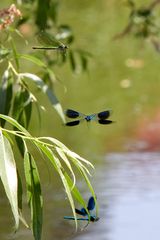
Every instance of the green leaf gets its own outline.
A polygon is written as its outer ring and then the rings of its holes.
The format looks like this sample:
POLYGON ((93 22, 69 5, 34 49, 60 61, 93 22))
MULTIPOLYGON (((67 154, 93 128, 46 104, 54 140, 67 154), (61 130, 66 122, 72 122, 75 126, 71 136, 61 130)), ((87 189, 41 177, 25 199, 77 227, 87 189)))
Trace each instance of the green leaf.
POLYGON ((14 157, 10 143, 6 137, 4 136, 3 135, 1 130, 0 133, 0 175, 6 194, 9 200, 15 221, 15 228, 18 229, 19 223, 18 203, 17 195, 17 177, 16 164, 14 158, 14 157))
POLYGON ((44 63, 43 61, 42 61, 38 58, 32 55, 24 54, 21 54, 17 55, 21 58, 22 58, 31 62, 37 65, 37 66, 46 68, 47 67, 44 63))
POLYGON ((71 165, 70 162, 65 154, 64 155, 63 149, 62 149, 59 147, 55 147, 56 150, 59 156, 64 162, 70 171, 72 175, 73 179, 73 184, 72 189, 74 186, 76 181, 75 174, 74 173, 71 165))
POLYGON ((1 114, 0 113, 0 118, 4 119, 5 120, 9 123, 15 127, 21 131, 19 132, 23 135, 27 135, 25 136, 31 137, 31 136, 27 130, 22 126, 14 119, 8 116, 1 114))
POLYGON ((11 39, 11 43, 12 47, 13 55, 16 65, 17 69, 19 69, 19 59, 18 54, 15 43, 14 42, 12 38, 11 39))
POLYGON ((50 0, 39 0, 37 1, 38 3, 36 13, 36 23, 39 29, 45 29, 47 26, 48 15, 48 11, 50 7, 50 0))
POLYGON ((45 93, 50 101, 52 105, 58 113, 64 123, 65 123, 65 118, 63 110, 61 105, 58 100, 56 96, 53 92, 44 82, 41 78, 34 74, 28 73, 20 73, 19 76, 21 77, 25 77, 31 79, 32 81, 36 83, 37 87, 39 87, 43 93, 45 93))
POLYGON ((22 199, 23 191, 21 179, 19 173, 17 169, 18 184, 18 207, 21 211, 22 209, 22 199))
MULTIPOLYGON (((2 114, 6 114, 6 116, 9 112, 11 106, 12 96, 12 91, 13 79, 11 75, 10 74, 9 70, 7 69, 4 73, 2 77, 2 80, 0 88, 0 113, 2 114)), ((5 122, 6 121, 2 120, 2 118, 0 122, 2 127, 4 126, 5 122)))
MULTIPOLYGON (((87 209, 86 203, 85 202, 81 194, 75 184, 74 187, 72 189, 72 193, 77 200, 81 205, 82 206, 87 209)), ((64 174, 64 175, 67 181, 69 186, 70 186, 70 189, 73 185, 73 181, 72 180, 67 173, 66 171, 64 174)))
POLYGON ((54 23, 57 23, 58 12, 58 8, 60 3, 59 0, 55 0, 50 2, 50 7, 48 13, 49 17, 51 18, 54 23))
POLYGON ((0 60, 1 60, 7 57, 11 52, 11 50, 6 48, 0 48, 0 60))
POLYGON ((71 49, 69 52, 69 58, 72 70, 75 72, 76 70, 76 63, 73 51, 71 49))
POLYGON ((37 146, 41 149, 43 153, 49 160, 54 167, 57 172, 58 173, 60 177, 66 192, 68 199, 70 203, 70 205, 72 209, 73 214, 75 218, 76 228, 77 230, 77 221, 76 217, 74 201, 72 196, 72 192, 73 184, 71 187, 68 183, 64 175, 65 170, 64 169, 61 164, 61 163, 54 153, 52 151, 48 146, 44 146, 44 144, 38 143, 37 142, 37 146))
MULTIPOLYGON (((18 92, 15 95, 13 106, 12 114, 15 119, 23 126, 26 128, 28 128, 31 116, 32 106, 32 97, 30 93, 27 89, 20 88, 18 92)), ((24 154, 24 145, 22 139, 18 137, 15 137, 17 144, 17 145, 22 156, 23 158, 24 154)), ((18 128, 14 127, 15 130, 18 130, 16 129, 18 128)))
POLYGON ((43 204, 41 190, 40 180, 38 170, 36 164, 32 155, 26 150, 25 152, 24 163, 25 176, 26 180, 27 188, 28 204, 29 204, 31 211, 31 213, 32 229, 35 240, 40 240, 41 238, 42 229, 43 213, 42 208, 43 210, 43 204))
POLYGON ((20 88, 18 92, 15 95, 13 106, 12 114, 15 119, 23 126, 27 129, 30 121, 32 108, 32 96, 28 90, 26 89, 20 88))

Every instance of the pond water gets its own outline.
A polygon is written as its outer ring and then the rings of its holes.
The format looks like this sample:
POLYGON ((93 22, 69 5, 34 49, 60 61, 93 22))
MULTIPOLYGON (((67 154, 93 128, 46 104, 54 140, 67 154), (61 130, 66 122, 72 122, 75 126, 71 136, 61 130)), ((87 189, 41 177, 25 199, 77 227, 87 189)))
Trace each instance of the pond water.
POLYGON ((73 239, 80 240, 88 240, 92 239, 111 240, 149 240, 151 239, 158 240, 160 235, 160 220, 159 222, 160 211, 160 153, 152 153, 147 152, 143 153, 111 153, 106 156, 106 164, 105 164, 97 170, 96 186, 99 204, 100 204, 100 221, 90 225, 88 229, 73 239))

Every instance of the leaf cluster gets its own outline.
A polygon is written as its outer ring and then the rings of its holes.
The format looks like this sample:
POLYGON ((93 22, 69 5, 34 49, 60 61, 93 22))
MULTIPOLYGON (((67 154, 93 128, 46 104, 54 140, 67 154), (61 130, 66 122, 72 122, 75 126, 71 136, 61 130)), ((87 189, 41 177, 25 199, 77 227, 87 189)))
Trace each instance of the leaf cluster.
MULTIPOLYGON (((52 137, 33 137, 28 130, 32 115, 34 105, 36 106, 40 123, 41 107, 36 96, 32 91, 30 86, 30 82, 34 84, 48 99, 53 107, 59 115, 63 123, 65 123, 65 118, 62 106, 54 92, 52 86, 57 79, 57 77, 52 67, 56 65, 61 67, 68 60, 74 72, 77 68, 77 56, 80 60, 82 70, 87 70, 88 57, 90 57, 89 53, 80 49, 76 50, 71 50, 69 45, 69 50, 66 56, 60 54, 61 60, 61 64, 44 51, 40 58, 37 52, 32 54, 20 52, 17 49, 18 44, 17 39, 23 42, 28 42, 19 29, 26 24, 30 23, 34 24, 39 32, 43 31, 56 40, 64 41, 70 45, 74 42, 74 37, 71 28, 67 25, 58 25, 58 13, 59 1, 47 0, 48 1, 36 0, 20 0, 20 4, 22 18, 17 22, 9 22, 9 24, 5 24, 1 30, 0 43, 0 58, 1 70, 0 93, 0 175, 6 194, 8 198, 15 221, 15 231, 19 228, 19 219, 24 223, 26 227, 31 226, 34 238, 40 240, 42 231, 43 221, 43 197, 41 189, 41 178, 37 163, 36 153, 32 153, 30 146, 34 146, 40 154, 42 158, 49 162, 60 178, 70 204, 75 220, 77 228, 77 222, 74 199, 76 199, 83 207, 87 209, 86 204, 76 185, 76 176, 73 170, 73 166, 77 168, 94 198, 96 199, 94 191, 89 179, 90 175, 89 168, 94 168, 91 163, 70 150, 63 143, 52 137), (27 192, 28 204, 30 208, 31 222, 27 223, 22 213, 22 196, 24 191, 22 183, 23 178, 25 180, 27 192), (31 65, 34 65, 40 69, 40 74, 30 71, 21 71, 22 61, 29 61, 31 65), (18 160, 14 150, 15 144, 22 155, 24 173, 19 172, 17 165, 18 160)), ((10 15, 10 8, 0 11, 10 15)), ((20 10, 14 6, 14 11, 20 13, 20 10)), ((1 20, 3 22, 3 13, 2 15, 1 20)))

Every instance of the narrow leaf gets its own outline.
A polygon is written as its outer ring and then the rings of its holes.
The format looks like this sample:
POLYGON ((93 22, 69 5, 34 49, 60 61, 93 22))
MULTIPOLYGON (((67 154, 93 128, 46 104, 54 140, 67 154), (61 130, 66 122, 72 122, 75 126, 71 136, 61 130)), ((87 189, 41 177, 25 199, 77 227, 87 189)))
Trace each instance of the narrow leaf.
POLYGON ((28 202, 31 210, 31 213, 32 229, 35 240, 39 240, 41 239, 42 227, 43 214, 42 211, 43 206, 41 190, 40 180, 37 167, 35 162, 32 156, 29 152, 25 151, 24 164, 25 175, 26 179, 27 189, 28 202))
POLYGON ((28 73, 20 73, 19 76, 21 77, 25 77, 30 79, 36 83, 37 87, 39 87, 42 91, 42 92, 46 94, 52 105, 58 113, 64 123, 65 123, 65 118, 62 107, 58 100, 56 96, 53 92, 44 82, 41 78, 34 74, 28 73))
MULTIPOLYGON (((11 106, 12 96, 12 87, 13 79, 10 74, 8 70, 6 70, 3 75, 2 78, 2 80, 0 88, 0 113, 2 114, 6 114, 6 116, 9 112, 11 106)), ((5 122, 5 121, 1 119, 0 124, 1 122, 2 127, 4 126, 5 122)))
POLYGON ((30 136, 29 132, 22 126, 14 119, 8 116, 1 114, 0 113, 0 118, 1 118, 5 120, 18 129, 25 135, 30 136))
POLYGON ((71 49, 69 52, 69 58, 72 70, 75 72, 76 70, 76 62, 73 51, 71 49))
POLYGON ((43 61, 42 61, 38 58, 32 55, 24 54, 20 54, 18 55, 21 59, 22 58, 31 62, 37 65, 37 66, 46 68, 46 66, 43 61))
POLYGON ((72 211, 75 218, 76 230, 77 228, 77 221, 76 217, 74 201, 71 193, 72 192, 73 184, 71 187, 68 183, 66 179, 64 174, 65 172, 65 171, 62 166, 61 163, 57 157, 53 153, 49 147, 44 145, 45 144, 37 143, 37 146, 41 149, 43 153, 48 159, 54 167, 55 169, 58 173, 60 177, 66 192, 68 199, 69 200, 72 211))
POLYGON ((0 174, 1 178, 5 191, 10 203, 13 214, 15 221, 15 228, 18 229, 19 223, 18 205, 17 192, 17 177, 16 164, 14 158, 14 157, 10 143, 6 137, 2 134, 2 131, 0 131, 0 174))

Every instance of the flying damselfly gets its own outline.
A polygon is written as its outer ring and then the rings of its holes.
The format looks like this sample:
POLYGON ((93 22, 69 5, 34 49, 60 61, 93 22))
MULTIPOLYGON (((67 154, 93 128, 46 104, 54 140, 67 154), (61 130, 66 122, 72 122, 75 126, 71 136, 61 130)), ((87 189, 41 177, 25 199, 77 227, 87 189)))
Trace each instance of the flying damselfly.
POLYGON ((47 50, 55 50, 64 54, 65 54, 67 49, 68 49, 68 46, 67 46, 55 38, 50 34, 46 32, 42 31, 41 32, 37 34, 37 38, 38 42, 42 45, 40 46, 33 46, 32 49, 47 50))
MULTIPOLYGON (((76 219, 82 221, 95 222, 99 220, 99 217, 96 216, 92 214, 91 215, 91 211, 93 211, 95 207, 95 201, 93 197, 94 196, 91 196, 88 201, 88 203, 87 207, 88 213, 85 208, 81 208, 80 210, 76 208, 75 207, 75 212, 80 215, 84 217, 78 218, 76 219)), ((64 216, 64 219, 69 220, 75 220, 75 218, 71 216, 64 216)))
POLYGON ((68 108, 65 112, 65 115, 69 118, 79 118, 79 119, 74 121, 68 122, 64 125, 69 126, 75 126, 79 124, 80 124, 81 121, 86 120, 88 122, 92 121, 92 120, 96 121, 100 124, 110 124, 114 122, 111 120, 107 120, 110 116, 111 115, 111 111, 109 110, 104 111, 97 113, 89 115, 86 115, 77 111, 69 109, 68 108))

